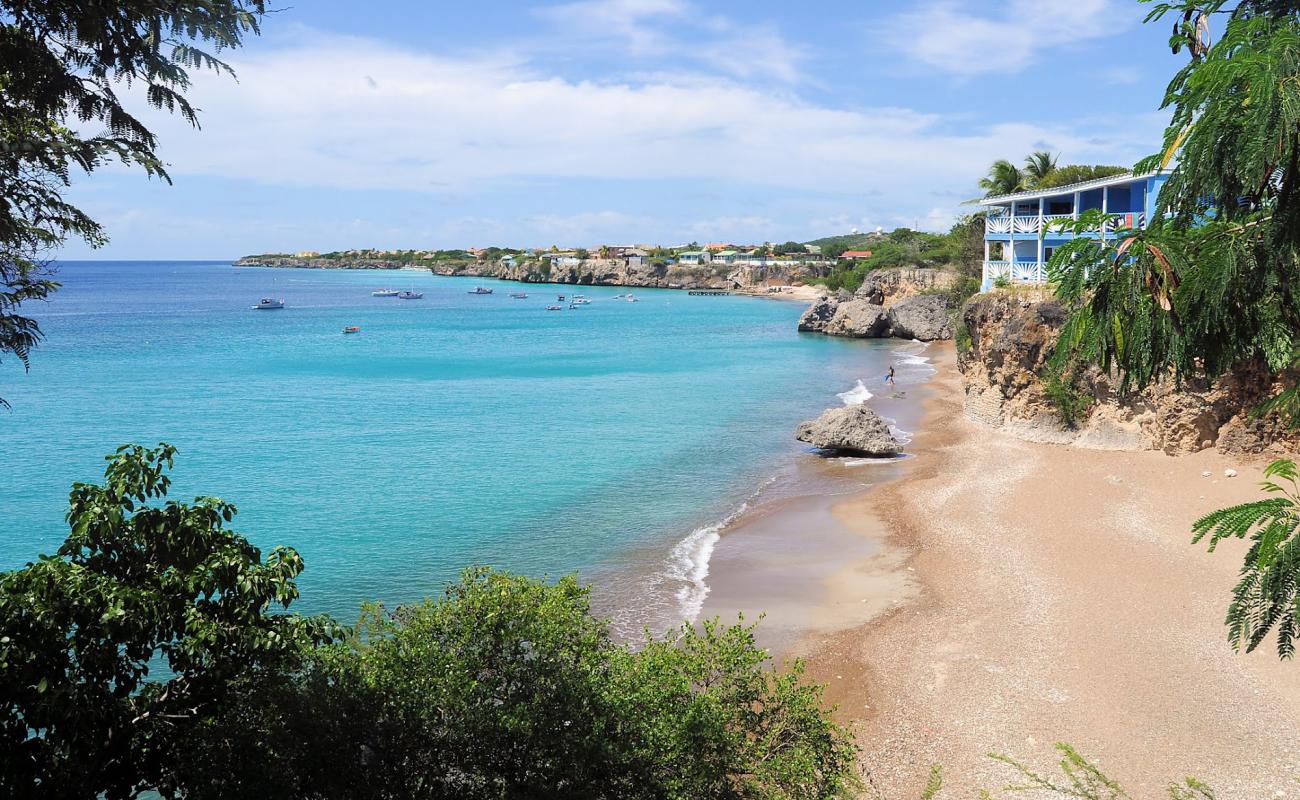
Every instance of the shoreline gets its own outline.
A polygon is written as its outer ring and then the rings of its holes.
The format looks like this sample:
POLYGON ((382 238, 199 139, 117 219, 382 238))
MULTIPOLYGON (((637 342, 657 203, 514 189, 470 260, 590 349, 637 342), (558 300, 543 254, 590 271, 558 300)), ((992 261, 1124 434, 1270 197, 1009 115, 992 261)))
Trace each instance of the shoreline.
MULTIPOLYGON (((1194 775, 1224 797, 1276 797, 1294 789, 1300 768, 1300 675, 1266 646, 1247 656, 1231 652, 1221 623, 1244 545, 1226 541, 1213 556, 1190 544, 1190 521, 1215 508, 1259 498, 1257 479, 1263 466, 1208 452, 1175 458, 1156 452, 1088 451, 1016 440, 965 418, 962 385, 954 363, 946 358, 931 381, 925 416, 910 451, 919 455, 903 476, 835 505, 835 514, 881 548, 858 569, 879 568, 902 576, 903 591, 868 622, 827 635, 810 630, 793 650, 807 659, 809 678, 828 686, 827 699, 858 735, 863 771, 885 796, 917 796, 933 763, 943 765, 945 792, 954 796, 1002 787, 1015 776, 985 754, 1002 752, 1050 775, 1057 760, 1053 742, 1069 742, 1134 796, 1162 794, 1169 783, 1194 775), (1242 477, 1222 477, 1226 468, 1238 469, 1242 477), (877 517, 880 508, 891 509, 888 521, 877 517)), ((858 601, 851 590, 835 587, 816 615, 833 619, 837 606, 858 601)))
POLYGON ((803 490, 791 496, 758 503, 719 530, 707 565, 707 593, 697 618, 721 617, 723 623, 733 622, 740 613, 748 623, 763 618, 756 631, 757 640, 779 660, 803 654, 807 641, 822 639, 866 623, 914 596, 912 581, 901 567, 900 552, 884 543, 884 530, 877 520, 842 513, 843 509, 908 476, 920 460, 912 443, 923 429, 933 381, 952 354, 951 346, 900 341, 888 349, 898 364, 902 392, 872 394, 861 379, 837 396, 841 403, 860 402, 864 392, 871 407, 891 422, 896 437, 907 445, 907 455, 893 459, 826 457, 808 452, 797 458, 793 468, 800 475, 803 490))

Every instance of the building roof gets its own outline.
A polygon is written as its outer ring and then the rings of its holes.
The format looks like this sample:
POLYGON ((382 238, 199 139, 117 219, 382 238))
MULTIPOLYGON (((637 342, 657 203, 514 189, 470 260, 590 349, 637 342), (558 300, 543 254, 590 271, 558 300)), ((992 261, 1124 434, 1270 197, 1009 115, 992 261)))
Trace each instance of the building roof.
POLYGON ((847 250, 841 253, 841 258, 868 258, 872 256, 872 251, 868 250, 847 250))
POLYGON ((718 251, 713 255, 718 256, 733 256, 737 254, 737 250, 732 250, 724 250, 718 251))
POLYGON ((1156 171, 1136 175, 1129 172, 1082 182, 1043 189, 1026 191, 1016 193, 984 198, 978 201, 980 205, 991 205, 1007 203, 1014 201, 1035 199, 1055 196, 1110 186, 1136 182, 1161 173, 1156 171))

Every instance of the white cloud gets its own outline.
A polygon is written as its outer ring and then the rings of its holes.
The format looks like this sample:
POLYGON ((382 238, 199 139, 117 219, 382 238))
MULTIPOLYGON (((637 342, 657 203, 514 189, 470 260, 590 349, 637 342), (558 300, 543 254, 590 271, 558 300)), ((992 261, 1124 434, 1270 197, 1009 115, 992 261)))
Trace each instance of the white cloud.
POLYGON ((661 62, 669 54, 672 61, 698 64, 720 73, 742 78, 764 78, 789 83, 803 80, 800 65, 808 57, 805 49, 791 43, 773 26, 742 23, 723 15, 708 15, 695 5, 681 0, 577 0, 543 8, 536 13, 556 28, 555 35, 562 43, 562 48, 555 47, 556 39, 550 38, 531 44, 532 49, 570 52, 573 47, 617 53, 624 58, 651 58, 661 62))
POLYGON ((689 12, 690 6, 682 0, 577 0, 539 9, 538 14, 555 25, 570 44, 576 39, 615 43, 621 47, 639 52, 646 52, 664 47, 666 38, 660 29, 653 26, 652 21, 683 17, 689 12))
POLYGON ((804 103, 793 97, 720 80, 601 83, 535 75, 525 67, 503 60, 459 60, 404 51, 363 39, 326 39, 235 61, 240 83, 204 74, 193 91, 203 108, 203 131, 194 133, 172 118, 159 120, 166 156, 175 174, 196 173, 251 179, 269 184, 347 188, 461 191, 538 178, 653 179, 752 184, 777 188, 840 191, 889 190, 904 184, 937 188, 970 184, 992 159, 1045 143, 1076 161, 1112 160, 1132 154, 1143 133, 1121 123, 1080 136, 1064 126, 1014 122, 951 129, 940 116, 891 107, 846 111, 804 103))
POLYGON ((972 4, 940 0, 929 0, 918 7, 897 16, 886 27, 886 38, 912 60, 933 69, 965 76, 986 73, 1011 72, 1023 69, 1047 51, 1111 34, 1127 22, 1127 16, 1117 8, 1114 0, 1012 0, 992 5, 991 13, 971 12, 972 4))

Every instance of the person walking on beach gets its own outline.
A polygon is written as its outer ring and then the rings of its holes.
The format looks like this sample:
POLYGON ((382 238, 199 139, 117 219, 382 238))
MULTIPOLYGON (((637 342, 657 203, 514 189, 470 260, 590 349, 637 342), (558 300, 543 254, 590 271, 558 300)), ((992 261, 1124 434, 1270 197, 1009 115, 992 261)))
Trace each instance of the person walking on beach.
POLYGON ((889 368, 889 371, 885 381, 887 384, 892 386, 896 385, 895 380, 895 367, 891 364, 889 368))

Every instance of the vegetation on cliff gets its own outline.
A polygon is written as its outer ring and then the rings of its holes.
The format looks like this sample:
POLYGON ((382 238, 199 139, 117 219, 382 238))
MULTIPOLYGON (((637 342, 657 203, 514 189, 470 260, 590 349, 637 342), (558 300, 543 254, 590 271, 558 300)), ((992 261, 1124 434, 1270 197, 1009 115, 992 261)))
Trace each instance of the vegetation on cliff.
POLYGON ((868 274, 877 270, 893 268, 944 268, 957 270, 964 276, 976 280, 963 282, 957 304, 978 289, 978 278, 982 256, 982 217, 973 215, 959 219, 946 234, 936 234, 904 228, 899 228, 887 234, 872 235, 869 246, 870 256, 837 263, 830 274, 810 281, 837 290, 856 291, 868 274))

